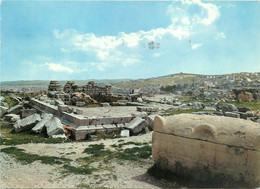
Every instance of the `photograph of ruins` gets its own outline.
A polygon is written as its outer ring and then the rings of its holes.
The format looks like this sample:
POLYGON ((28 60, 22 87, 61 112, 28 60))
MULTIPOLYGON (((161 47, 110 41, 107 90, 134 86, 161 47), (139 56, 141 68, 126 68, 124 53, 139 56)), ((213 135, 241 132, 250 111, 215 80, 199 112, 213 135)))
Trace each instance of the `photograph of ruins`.
POLYGON ((162 1, 127 1, 83 0, 79 1, 39 0, 4 0, 0 2, 1 8, 0 123, 0 188, 241 188, 260 188, 260 1, 232 1, 184 0, 162 1))

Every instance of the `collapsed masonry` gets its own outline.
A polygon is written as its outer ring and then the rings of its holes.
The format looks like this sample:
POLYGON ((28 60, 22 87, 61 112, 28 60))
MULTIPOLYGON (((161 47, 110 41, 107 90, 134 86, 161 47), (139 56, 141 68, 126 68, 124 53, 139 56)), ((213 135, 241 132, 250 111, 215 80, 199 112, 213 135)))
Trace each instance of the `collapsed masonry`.
POLYGON ((152 149, 152 153, 155 164, 161 168, 169 170, 182 177, 187 177, 202 181, 213 179, 218 183, 229 184, 232 182, 242 183, 248 187, 260 186, 260 125, 251 121, 217 116, 197 115, 185 114, 181 114, 165 118, 158 116, 155 117, 152 149))
POLYGON ((49 97, 53 97, 57 99, 61 99, 64 103, 68 105, 83 106, 88 103, 91 102, 113 102, 126 98, 121 95, 116 95, 111 93, 111 85, 100 86, 95 83, 92 81, 88 82, 88 84, 82 86, 78 85, 73 81, 67 81, 62 92, 61 88, 61 84, 57 81, 51 81, 48 88, 48 95, 49 97))
POLYGON ((153 125, 149 125, 150 122, 154 122, 149 119, 154 119, 154 117, 147 117, 147 121, 140 117, 133 116, 117 117, 118 116, 110 117, 88 117, 81 115, 75 114, 71 112, 69 106, 65 105, 59 104, 57 106, 46 103, 36 99, 32 98, 30 101, 30 105, 34 108, 41 112, 46 113, 52 114, 56 117, 60 119, 62 123, 71 127, 72 127, 72 136, 77 140, 85 139, 89 134, 100 133, 110 133, 116 131, 121 131, 122 135, 128 132, 127 136, 139 134, 139 133, 148 131, 147 128, 151 129, 153 125))

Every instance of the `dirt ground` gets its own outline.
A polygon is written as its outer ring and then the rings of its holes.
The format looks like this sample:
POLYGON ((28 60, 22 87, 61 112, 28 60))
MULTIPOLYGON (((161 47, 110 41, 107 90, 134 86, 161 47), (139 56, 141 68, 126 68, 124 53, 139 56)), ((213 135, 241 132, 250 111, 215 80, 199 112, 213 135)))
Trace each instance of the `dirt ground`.
MULTIPOLYGON (((69 188, 84 187, 97 188, 101 187, 116 188, 159 188, 163 187, 170 188, 176 187, 175 183, 170 183, 163 179, 158 180, 147 174, 147 170, 153 165, 153 161, 151 157, 142 162, 124 161, 120 163, 112 160, 108 165, 112 169, 101 169, 91 174, 85 175, 72 174, 64 175, 60 172, 60 165, 52 165, 44 164, 39 161, 34 161, 33 163, 24 165, 17 161, 12 157, 4 153, 0 153, 1 170, 0 172, 1 176, 0 187, 3 188, 69 188)), ((111 145, 119 144, 122 140, 122 138, 110 139, 92 142, 77 142, 53 144, 35 144, 31 143, 27 144, 17 145, 15 147, 25 150, 26 153, 36 154, 41 156, 44 155, 70 158, 70 159, 74 160, 80 157, 84 157, 84 149, 90 145, 104 143, 105 148, 112 149, 111 145)), ((140 136, 135 136, 127 138, 123 138, 124 142, 129 142, 129 141, 142 143, 146 142, 151 144, 152 137, 152 133, 148 133, 140 136)), ((1 148, 10 147, 2 144, 1 148)))

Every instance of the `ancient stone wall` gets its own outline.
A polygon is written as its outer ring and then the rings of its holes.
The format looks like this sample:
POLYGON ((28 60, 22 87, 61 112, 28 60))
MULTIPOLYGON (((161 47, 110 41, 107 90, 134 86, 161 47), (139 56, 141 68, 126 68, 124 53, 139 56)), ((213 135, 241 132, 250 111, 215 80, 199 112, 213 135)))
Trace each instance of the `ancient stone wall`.
POLYGON ((245 186, 260 186, 260 125, 251 121, 217 116, 182 114, 165 118, 158 116, 155 117, 152 149, 152 153, 155 164, 164 169, 169 169, 177 175, 191 177, 198 180, 204 179, 209 176, 212 178, 227 182, 232 181, 245 184, 245 186))
POLYGON ((56 81, 50 81, 50 83, 48 87, 48 91, 61 91, 61 86, 60 82, 56 81))
POLYGON ((99 86, 93 82, 88 82, 88 84, 83 86, 79 86, 72 81, 68 81, 64 87, 64 92, 69 93, 79 92, 83 92, 91 96, 99 95, 104 96, 106 96, 110 94, 111 86, 108 85, 104 86, 99 86))

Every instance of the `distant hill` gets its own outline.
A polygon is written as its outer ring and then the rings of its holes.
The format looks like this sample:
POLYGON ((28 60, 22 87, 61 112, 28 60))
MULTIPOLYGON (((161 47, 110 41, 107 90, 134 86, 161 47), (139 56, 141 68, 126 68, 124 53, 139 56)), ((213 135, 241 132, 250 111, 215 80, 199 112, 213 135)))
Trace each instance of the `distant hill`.
POLYGON ((147 86, 154 86, 162 84, 164 85, 183 84, 190 84, 193 82, 198 82, 198 80, 202 77, 207 77, 204 75, 193 74, 185 73, 177 73, 179 74, 174 74, 158 77, 151 78, 145 79, 141 79, 129 81, 126 81, 116 84, 117 87, 124 88, 141 88, 147 86))
MULTIPOLYGON (((207 80, 207 78, 214 77, 218 78, 229 77, 231 78, 235 76, 237 78, 247 78, 255 80, 260 80, 260 72, 253 73, 243 72, 241 73, 235 73, 219 75, 205 75, 199 74, 183 73, 179 73, 163 76, 144 79, 138 79, 134 80, 128 79, 110 79, 97 80, 93 79, 87 80, 73 80, 79 85, 84 85, 88 83, 89 81, 93 81, 100 85, 103 85, 110 84, 116 87, 121 88, 139 88, 162 85, 184 84, 188 84, 201 82, 207 80)), ((1 82, 1 87, 20 87, 18 88, 25 87, 36 87, 47 88, 49 84, 50 80, 32 80, 30 81, 22 80, 20 81, 7 81, 1 82)), ((64 86, 67 81, 68 80, 64 80, 60 81, 61 85, 64 86)))
MULTIPOLYGON (((46 88, 49 84, 51 80, 22 80, 18 81, 6 81, 0 82, 1 86, 46 86, 46 88)), ((94 80, 72 80, 79 85, 86 85, 89 81, 93 81, 100 85, 112 84, 113 85, 123 82, 126 82, 130 80, 128 79, 123 79, 105 80, 96 80, 92 79, 94 80)), ((58 81, 61 83, 61 85, 66 85, 64 84, 68 81, 66 80, 65 80, 58 81)))

